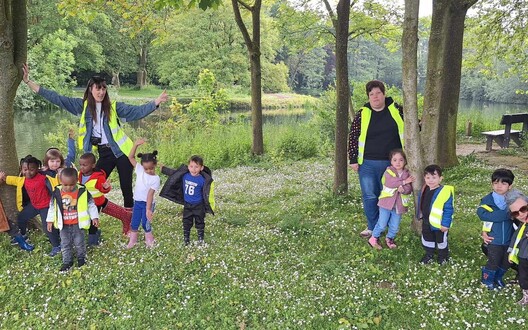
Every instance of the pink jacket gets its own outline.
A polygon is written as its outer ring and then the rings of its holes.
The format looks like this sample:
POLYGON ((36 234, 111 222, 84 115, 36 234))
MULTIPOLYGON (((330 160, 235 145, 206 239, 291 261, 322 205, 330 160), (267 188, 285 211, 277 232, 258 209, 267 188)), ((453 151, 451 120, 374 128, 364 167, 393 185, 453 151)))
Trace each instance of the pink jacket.
MULTIPOLYGON (((385 171, 384 176, 385 179, 384 188, 397 188, 401 185, 404 189, 404 194, 410 194, 412 191, 412 184, 403 184, 403 181, 408 178, 410 174, 408 170, 404 169, 400 176, 393 177, 388 171, 385 171)), ((402 202, 401 193, 396 190, 393 196, 379 199, 378 206, 388 210, 395 208, 398 214, 402 214, 407 212, 407 207, 404 206, 402 202)), ((396 168, 390 166, 386 168, 397 174, 396 168)))

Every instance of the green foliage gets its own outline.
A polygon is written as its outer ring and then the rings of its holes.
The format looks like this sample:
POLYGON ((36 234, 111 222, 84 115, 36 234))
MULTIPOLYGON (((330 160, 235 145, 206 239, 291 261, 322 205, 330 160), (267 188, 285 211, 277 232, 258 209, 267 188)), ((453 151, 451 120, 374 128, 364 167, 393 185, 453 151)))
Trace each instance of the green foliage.
MULTIPOLYGON (((73 50, 77 44, 77 40, 63 29, 60 29, 50 34, 45 36, 41 42, 33 47, 29 50, 28 59, 29 64, 39 64, 32 67, 31 72, 31 79, 39 82, 42 86, 56 91, 64 95, 70 95, 72 87, 77 83, 70 75, 74 69, 75 61, 73 50)), ((20 89, 21 91, 16 100, 16 105, 23 109, 28 109, 46 104, 33 93, 29 91, 29 86, 21 85, 20 89)))
POLYGON ((308 130, 301 127, 301 129, 292 130, 279 137, 277 148, 271 151, 272 157, 282 159, 300 160, 314 157, 318 155, 318 148, 319 142, 318 137, 314 135, 308 130))
POLYGON ((336 115, 337 103, 336 92, 334 88, 330 88, 321 94, 319 105, 314 108, 314 115, 311 121, 314 126, 316 131, 318 131, 322 141, 323 141, 323 145, 333 148, 335 139, 335 129, 336 115))
POLYGON ((287 83, 288 73, 288 67, 282 62, 274 64, 272 63, 264 62, 262 65, 262 86, 263 92, 268 93, 273 93, 288 92, 289 88, 287 83))

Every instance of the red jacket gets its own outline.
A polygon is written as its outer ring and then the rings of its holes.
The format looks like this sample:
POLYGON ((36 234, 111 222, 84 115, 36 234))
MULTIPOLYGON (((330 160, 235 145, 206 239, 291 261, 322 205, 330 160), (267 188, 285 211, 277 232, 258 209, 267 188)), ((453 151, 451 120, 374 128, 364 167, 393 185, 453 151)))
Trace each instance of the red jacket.
MULTIPOLYGON (((109 192, 112 189, 110 188, 107 189, 103 188, 103 184, 107 181, 105 171, 98 169, 94 169, 93 173, 91 174, 89 178, 84 184, 87 190, 92 196, 96 205, 99 206, 103 205, 106 200, 105 194, 109 192)), ((79 171, 79 183, 82 183, 83 174, 79 171)))

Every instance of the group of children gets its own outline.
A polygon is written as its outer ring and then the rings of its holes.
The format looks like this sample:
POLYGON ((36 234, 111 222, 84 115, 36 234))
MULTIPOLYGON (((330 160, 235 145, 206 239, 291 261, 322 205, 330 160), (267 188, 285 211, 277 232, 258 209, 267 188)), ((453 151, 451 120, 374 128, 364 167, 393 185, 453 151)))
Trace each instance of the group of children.
MULTIPOLYGON (((503 278, 510 266, 517 270, 519 283, 524 297, 517 303, 528 306, 528 232, 525 227, 528 220, 528 198, 518 191, 510 189, 514 179, 513 173, 507 169, 498 169, 491 175, 492 192, 483 198, 477 210, 478 217, 483 221, 482 234, 484 241, 482 248, 488 259, 487 265, 482 268, 482 283, 489 289, 498 289, 505 286, 503 278)), ((448 234, 453 218, 454 186, 442 185, 442 169, 437 165, 429 165, 424 170, 424 184, 417 199, 416 218, 422 220, 422 232, 421 239, 425 254, 420 263, 427 264, 433 262, 437 253, 437 262, 441 265, 449 261, 448 234)), ((407 162, 405 153, 399 148, 390 152, 391 165, 386 170, 382 178, 382 189, 379 199, 379 219, 368 242, 373 248, 382 249, 379 236, 388 228, 385 242, 388 248, 392 249, 396 248, 395 237, 398 232, 402 214, 406 213, 414 179, 405 167, 407 162)))
MULTIPOLYGON (((16 223, 9 220, 7 228, 15 243, 28 252, 35 248, 27 240, 27 225, 29 220, 39 214, 43 231, 47 236, 52 247, 49 256, 54 256, 62 252, 62 265, 59 271, 66 271, 73 266, 75 248, 78 267, 83 266, 86 262, 86 252, 85 231, 88 231, 88 245, 99 245, 100 232, 99 212, 107 214, 121 221, 123 234, 129 235, 129 241, 126 247, 130 249, 137 243, 139 226, 141 225, 145 233, 145 243, 148 248, 155 246, 151 223, 153 219, 155 194, 160 188, 160 178, 155 173, 157 162, 157 151, 137 155, 141 160, 137 163, 135 155, 138 147, 146 142, 142 138, 135 142, 129 156, 130 164, 135 168, 136 180, 134 191, 134 206, 131 211, 108 200, 104 195, 110 191, 111 186, 104 171, 96 168, 96 156, 91 153, 84 153, 79 160, 79 174, 73 165, 75 154, 71 134, 68 143, 67 162, 57 148, 48 149, 44 158, 44 165, 36 158, 30 155, 23 158, 20 163, 20 173, 16 176, 9 176, 0 170, 0 181, 16 187, 16 200, 19 213, 16 223)), ((210 170, 203 165, 203 159, 198 156, 192 156, 188 163, 175 170, 162 166, 162 173, 168 174, 169 178, 161 191, 160 196, 184 205, 183 220, 184 242, 187 246, 190 242, 190 231, 194 223, 197 229, 199 245, 204 242, 205 214, 214 212, 214 186, 210 170)), ((4 215, 3 206, 0 213, 4 215)))

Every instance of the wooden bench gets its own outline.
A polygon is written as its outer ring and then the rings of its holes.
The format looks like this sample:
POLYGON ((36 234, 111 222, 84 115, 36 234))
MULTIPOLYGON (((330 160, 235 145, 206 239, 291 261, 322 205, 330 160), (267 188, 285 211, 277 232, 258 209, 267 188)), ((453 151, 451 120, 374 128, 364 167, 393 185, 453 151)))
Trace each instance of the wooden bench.
POLYGON ((505 130, 499 130, 482 132, 482 134, 486 136, 487 140, 486 145, 486 150, 491 152, 493 140, 502 148, 508 148, 511 138, 515 141, 518 146, 522 146, 521 138, 521 131, 523 135, 527 133, 528 127, 528 113, 519 113, 517 114, 505 114, 502 118, 500 124, 505 126, 505 130), (516 130, 512 130, 511 127, 513 123, 523 123, 522 131, 516 130))

